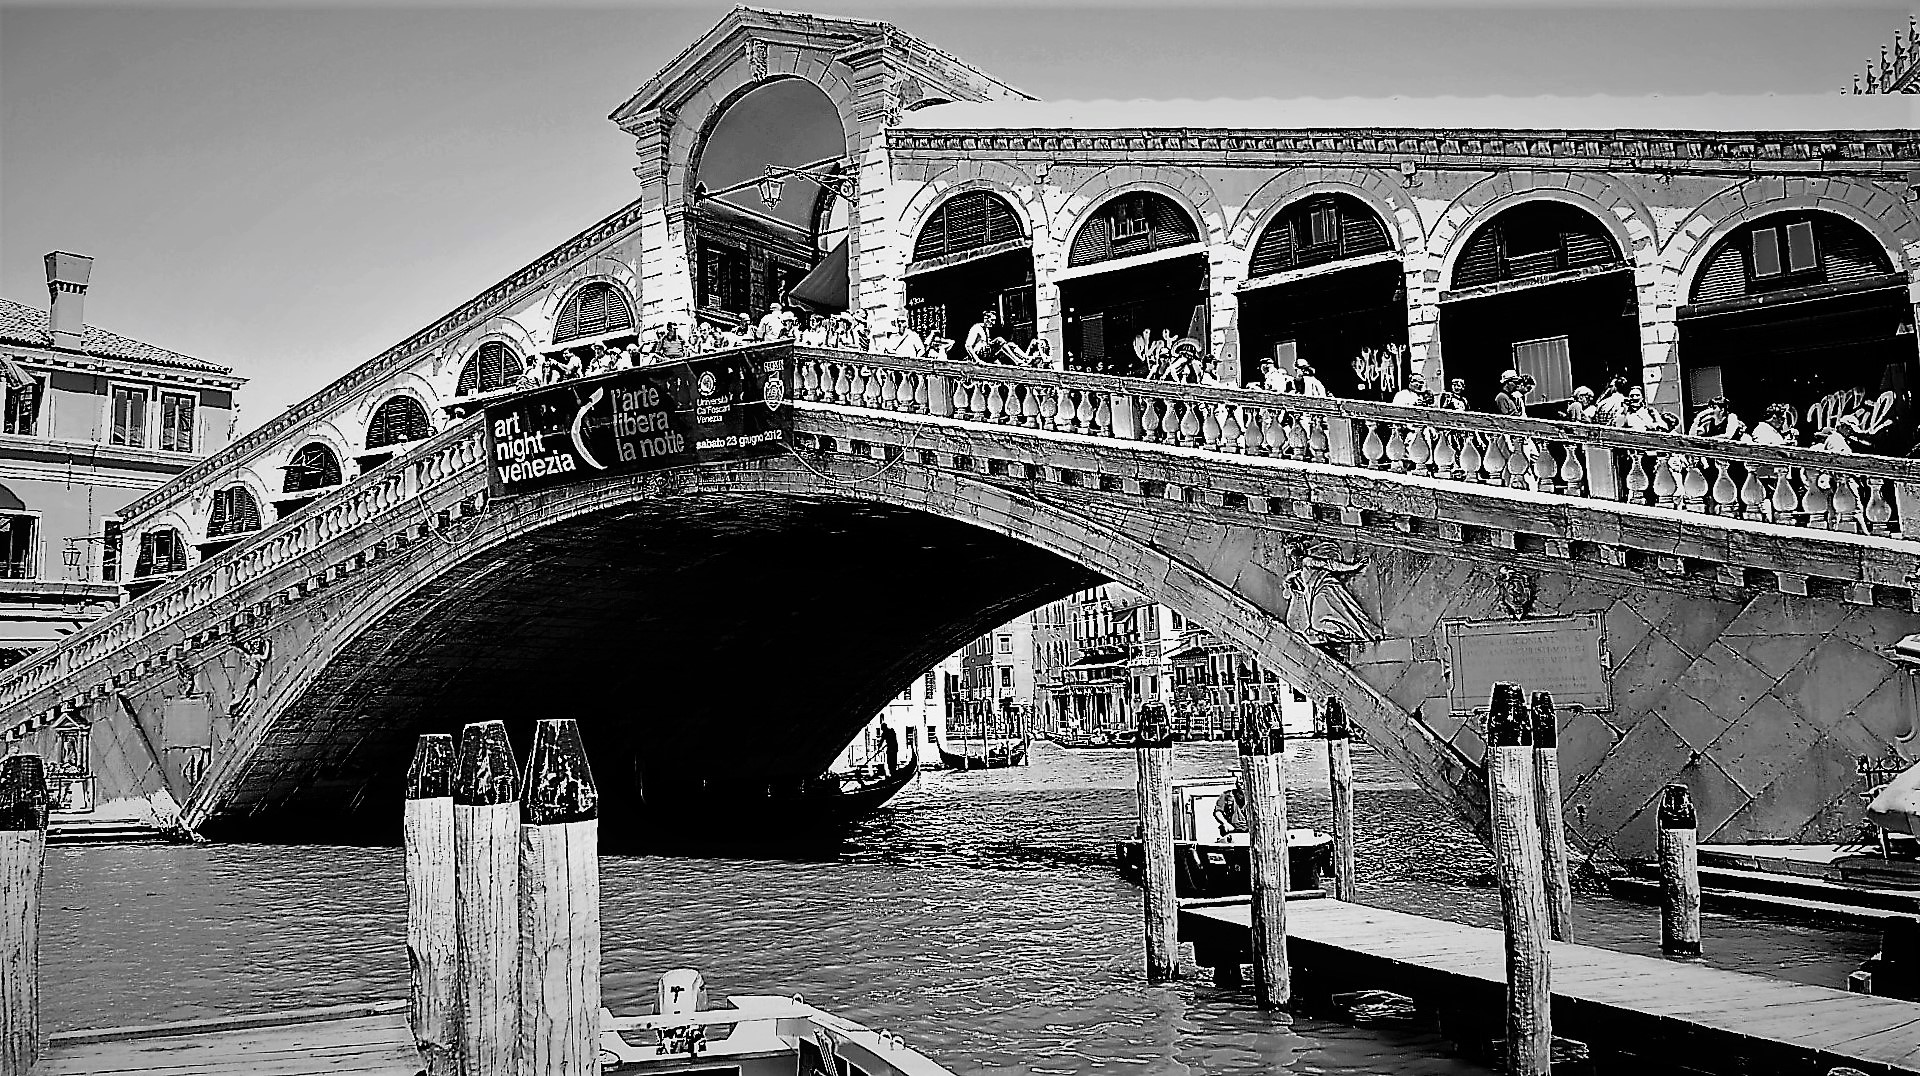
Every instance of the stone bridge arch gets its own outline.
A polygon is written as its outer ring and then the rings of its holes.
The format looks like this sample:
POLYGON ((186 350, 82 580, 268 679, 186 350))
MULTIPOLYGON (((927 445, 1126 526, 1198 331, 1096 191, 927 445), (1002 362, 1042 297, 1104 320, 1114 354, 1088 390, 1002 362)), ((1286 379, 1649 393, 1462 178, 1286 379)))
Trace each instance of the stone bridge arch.
POLYGON ((613 479, 489 504, 446 538, 420 542, 357 581, 308 599, 304 610, 265 632, 272 649, 212 690, 217 702, 242 714, 184 810, 187 825, 243 831, 249 821, 339 816, 357 806, 377 817, 394 798, 414 735, 485 717, 581 716, 614 814, 620 800, 701 795, 677 775, 720 766, 768 777, 818 771, 883 703, 944 655, 1011 616, 1110 577, 1195 618, 1313 695, 1341 697, 1360 728, 1476 827, 1485 817, 1466 763, 1345 666, 1285 627, 1283 581, 1271 553, 1230 540, 1186 548, 999 484, 922 465, 786 458, 613 479), (742 695, 727 706, 694 701, 704 686, 742 695), (578 681, 596 668, 615 678, 585 690, 578 681), (625 628, 631 635, 619 646, 587 637, 625 628), (539 686, 541 667, 573 680, 539 686), (715 521, 758 517, 759 525, 726 528, 715 521), (554 599, 556 579, 573 580, 574 591, 554 599))

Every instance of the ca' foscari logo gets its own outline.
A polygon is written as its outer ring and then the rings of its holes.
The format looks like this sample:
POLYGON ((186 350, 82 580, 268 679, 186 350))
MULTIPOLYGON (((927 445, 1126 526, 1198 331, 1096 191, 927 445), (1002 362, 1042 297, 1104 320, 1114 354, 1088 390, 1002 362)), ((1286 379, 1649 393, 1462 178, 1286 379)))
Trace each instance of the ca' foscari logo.
POLYGON ((717 389, 717 378, 711 370, 701 372, 698 381, 698 390, 701 396, 712 396, 717 389))

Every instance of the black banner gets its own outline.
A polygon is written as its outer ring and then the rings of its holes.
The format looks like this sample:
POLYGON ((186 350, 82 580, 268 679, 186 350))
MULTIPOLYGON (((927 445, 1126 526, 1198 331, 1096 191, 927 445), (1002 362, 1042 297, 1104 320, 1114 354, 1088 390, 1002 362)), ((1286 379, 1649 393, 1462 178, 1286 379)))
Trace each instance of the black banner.
POLYGON ((562 383, 494 401, 485 410, 491 494, 511 495, 614 475, 772 454, 782 449, 791 427, 787 349, 759 349, 718 354, 562 383))

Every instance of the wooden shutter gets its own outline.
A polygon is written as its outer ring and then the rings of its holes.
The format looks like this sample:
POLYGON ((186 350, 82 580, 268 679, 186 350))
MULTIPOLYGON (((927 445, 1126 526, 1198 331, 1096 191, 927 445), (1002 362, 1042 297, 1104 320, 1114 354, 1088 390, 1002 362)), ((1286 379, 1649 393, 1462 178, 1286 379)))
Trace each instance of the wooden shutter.
POLYGON ((1017 216, 1002 196, 986 191, 973 191, 958 195, 943 204, 929 219, 916 241, 913 258, 919 261, 961 253, 1025 237, 1017 216))
POLYGON ((1108 240, 1108 222, 1104 216, 1096 216, 1087 220, 1081 227, 1075 237, 1069 258, 1070 267, 1094 263, 1108 258, 1110 254, 1110 244, 1108 240))
POLYGON ((294 493, 340 484, 342 480, 341 466, 331 449, 324 444, 314 443, 301 448, 290 461, 283 484, 283 492, 294 493))
POLYGON ((1183 209, 1164 195, 1148 194, 1148 211, 1152 226, 1152 250, 1165 249, 1198 241, 1197 225, 1183 209))
POLYGON ((1741 243, 1735 237, 1719 244, 1694 282, 1689 300, 1694 303, 1705 303, 1738 298, 1748 293, 1748 274, 1741 243))
POLYGON ((1455 267, 1451 284, 1454 290, 1494 283, 1500 278, 1500 229, 1496 222, 1484 226, 1471 237, 1455 267))
POLYGON ((1816 220, 1816 241, 1825 271, 1824 282, 1834 283, 1893 272, 1892 264, 1883 249, 1870 235, 1851 222, 1835 218, 1822 217, 1816 220))
POLYGON ((1268 225, 1256 242, 1250 257, 1249 277, 1258 277, 1280 272, 1294 266, 1293 228, 1290 214, 1277 217, 1268 225))
POLYGON ((553 340, 556 344, 579 338, 600 335, 631 328, 633 324, 631 309, 624 297, 610 284, 604 281, 596 281, 581 288, 568 299, 556 320, 553 340))
POLYGON ((237 485, 215 493, 208 529, 209 537, 252 532, 259 529, 261 524, 259 507, 252 495, 245 487, 237 485))
POLYGON ((403 442, 422 439, 431 436, 433 431, 421 404, 410 396, 396 396, 381 404, 369 422, 366 444, 368 449, 376 449, 403 442))

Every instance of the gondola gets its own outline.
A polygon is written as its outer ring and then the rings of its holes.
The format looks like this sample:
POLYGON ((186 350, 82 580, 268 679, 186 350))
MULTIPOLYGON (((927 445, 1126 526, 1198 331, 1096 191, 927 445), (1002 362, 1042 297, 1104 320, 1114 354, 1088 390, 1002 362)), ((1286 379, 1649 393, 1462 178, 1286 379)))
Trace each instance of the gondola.
POLYGON ((955 750, 951 750, 944 744, 939 745, 939 752, 944 766, 951 770, 974 770, 1016 767, 1024 763, 1031 743, 1026 739, 1011 741, 989 742, 984 751, 971 750, 972 745, 962 744, 955 750))
POLYGON ((782 809, 793 808, 807 815, 837 823, 848 823, 860 820, 885 805, 918 774, 918 753, 910 753, 904 765, 890 773, 866 771, 840 774, 828 773, 807 784, 797 802, 775 802, 782 809))

